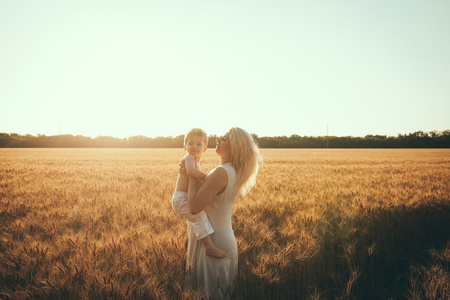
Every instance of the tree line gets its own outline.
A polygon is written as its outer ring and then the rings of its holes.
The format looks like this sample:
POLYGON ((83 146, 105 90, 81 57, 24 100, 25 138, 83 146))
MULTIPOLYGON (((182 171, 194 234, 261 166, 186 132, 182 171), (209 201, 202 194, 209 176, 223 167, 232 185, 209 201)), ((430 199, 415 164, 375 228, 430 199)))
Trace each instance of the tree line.
MULTIPOLYGON (((260 137, 255 134, 251 134, 261 148, 450 148, 450 130, 428 132, 418 131, 407 134, 398 134, 397 136, 375 135, 367 135, 364 137, 358 137, 346 136, 342 137, 332 136, 300 136, 295 134, 290 136, 260 137)), ((16 133, 0 133, 0 147, 5 148, 179 148, 183 147, 184 136, 155 137, 155 138, 139 135, 121 139, 108 136, 99 136, 95 138, 87 137, 79 135, 74 136, 69 134, 48 136, 38 134, 37 136, 29 135, 20 135, 16 133)), ((217 135, 210 135, 208 141, 208 147, 215 147, 217 135)))

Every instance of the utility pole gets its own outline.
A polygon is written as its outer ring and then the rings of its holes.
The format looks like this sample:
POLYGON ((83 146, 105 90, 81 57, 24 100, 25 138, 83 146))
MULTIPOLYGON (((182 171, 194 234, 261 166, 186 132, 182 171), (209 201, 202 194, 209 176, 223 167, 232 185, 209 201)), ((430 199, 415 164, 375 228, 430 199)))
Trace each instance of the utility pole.
POLYGON ((63 122, 60 121, 60 128, 59 143, 59 147, 61 147, 62 143, 61 139, 62 131, 62 124, 61 123, 63 122))
POLYGON ((326 138, 327 144, 327 150, 328 148, 328 123, 327 126, 327 140, 326 138))

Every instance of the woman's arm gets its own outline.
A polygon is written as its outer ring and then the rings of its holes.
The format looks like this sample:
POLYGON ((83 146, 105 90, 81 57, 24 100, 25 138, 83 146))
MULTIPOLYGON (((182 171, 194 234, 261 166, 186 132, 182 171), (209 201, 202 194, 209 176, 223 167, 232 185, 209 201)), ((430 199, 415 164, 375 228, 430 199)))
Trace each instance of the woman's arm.
POLYGON ((198 187, 198 182, 196 179, 189 177, 188 201, 189 209, 192 214, 197 214, 210 204, 215 196, 220 193, 224 191, 228 184, 228 176, 226 170, 220 167, 218 167, 209 175, 199 190, 198 187))
POLYGON ((194 156, 190 154, 185 156, 185 166, 187 174, 190 177, 192 177, 196 179, 203 180, 206 176, 206 174, 195 168, 195 164, 196 164, 194 156))

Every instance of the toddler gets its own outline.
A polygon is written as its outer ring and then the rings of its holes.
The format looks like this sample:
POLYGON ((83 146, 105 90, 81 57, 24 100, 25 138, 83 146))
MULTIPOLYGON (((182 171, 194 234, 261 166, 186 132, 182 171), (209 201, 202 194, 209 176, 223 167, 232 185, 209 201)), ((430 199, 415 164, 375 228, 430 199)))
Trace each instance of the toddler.
POLYGON ((226 253, 220 249, 215 247, 211 240, 210 236, 214 231, 206 213, 203 211, 195 215, 191 215, 188 205, 188 194, 189 180, 188 176, 201 180, 205 179, 206 174, 202 172, 201 161, 201 156, 207 149, 207 135, 202 129, 194 128, 187 133, 184 140, 184 148, 187 153, 183 158, 187 175, 179 173, 176 186, 176 190, 172 199, 172 204, 173 208, 176 213, 190 221, 193 227, 194 232, 198 240, 201 240, 206 250, 206 255, 217 258, 226 258, 226 253))

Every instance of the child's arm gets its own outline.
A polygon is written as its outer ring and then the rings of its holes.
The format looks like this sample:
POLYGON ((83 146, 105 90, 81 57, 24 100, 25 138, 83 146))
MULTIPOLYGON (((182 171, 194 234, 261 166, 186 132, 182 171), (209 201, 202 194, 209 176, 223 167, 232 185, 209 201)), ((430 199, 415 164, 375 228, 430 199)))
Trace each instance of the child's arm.
POLYGON ((195 168, 195 163, 196 165, 195 159, 193 155, 186 155, 185 158, 185 166, 188 176, 199 180, 203 180, 206 176, 206 174, 200 171, 195 168))

